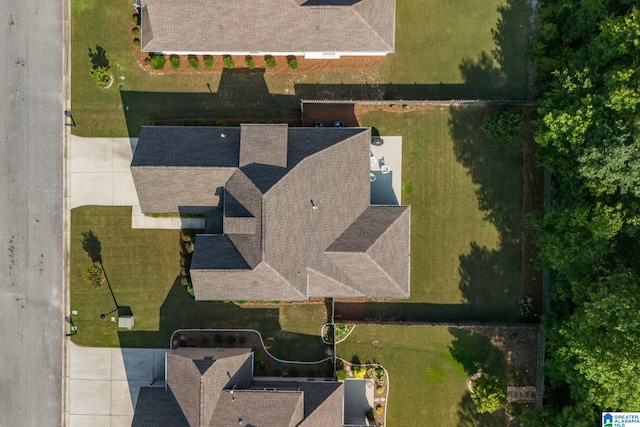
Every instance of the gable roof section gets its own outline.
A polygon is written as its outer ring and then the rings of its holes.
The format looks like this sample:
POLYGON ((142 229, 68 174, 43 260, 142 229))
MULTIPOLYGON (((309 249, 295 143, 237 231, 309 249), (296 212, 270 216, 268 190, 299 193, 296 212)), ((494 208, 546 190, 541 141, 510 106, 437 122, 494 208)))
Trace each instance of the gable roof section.
POLYGON ((405 298, 409 296, 410 218, 410 206, 370 206, 363 213, 336 241, 327 248, 326 254, 338 269, 347 276, 353 288, 364 293, 370 297, 383 297, 391 295, 400 298, 405 298))
POLYGON ((142 0, 141 50, 145 52, 208 52, 231 53, 240 52, 283 53, 325 52, 372 53, 388 53, 394 51, 395 0, 352 0, 347 2, 332 0, 298 1, 276 0, 187 0, 180 2, 169 0, 142 0))
POLYGON ((279 167, 286 168, 287 164, 287 156, 288 126, 284 124, 258 125, 249 124, 241 124, 240 153, 239 166, 241 167, 255 163, 279 167))
POLYGON ((252 354, 248 349, 242 354, 227 353, 217 354, 214 349, 209 349, 209 355, 193 354, 189 357, 189 352, 175 353, 167 353, 167 384, 190 426, 208 426, 211 421, 222 390, 234 386, 245 388, 250 386, 252 377, 252 354))
POLYGON ((165 389, 160 387, 141 387, 139 391, 138 398, 135 407, 134 415, 131 426, 134 427, 158 427, 162 426, 183 427, 188 427, 189 425, 178 405, 171 391, 165 389))
POLYGON ((239 130, 235 128, 191 127, 153 127, 143 126, 138 141, 131 164, 131 170, 139 200, 141 209, 145 213, 202 213, 207 209, 218 205, 221 189, 237 168, 239 156, 239 130))

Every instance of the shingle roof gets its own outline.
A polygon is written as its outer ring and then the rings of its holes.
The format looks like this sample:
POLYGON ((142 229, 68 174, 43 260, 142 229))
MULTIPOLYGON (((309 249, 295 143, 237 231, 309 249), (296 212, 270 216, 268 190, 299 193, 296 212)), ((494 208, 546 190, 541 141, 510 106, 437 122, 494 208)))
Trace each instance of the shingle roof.
POLYGON ((293 0, 187 0, 180 2, 168 0, 142 0, 141 49, 146 52, 218 52, 223 53, 246 52, 280 53, 317 52, 374 52, 385 53, 394 51, 395 15, 395 0, 293 0))
POLYGON ((288 126, 284 124, 261 125, 247 124, 241 124, 240 149, 240 158, 239 165, 241 167, 255 163, 279 167, 286 168, 287 164, 287 154, 288 126))
POLYGON ((252 378, 252 361, 250 349, 225 349, 181 347, 167 354, 167 391, 161 388, 141 388, 132 426, 140 427, 163 426, 227 426, 238 425, 239 419, 246 426, 277 427, 341 427, 343 423, 344 385, 338 382, 277 381, 252 378))
POLYGON ((131 427, 162 427, 166 426, 179 427, 188 427, 189 425, 178 405, 171 391, 158 387, 141 387, 139 392, 131 427))
MULTIPOLYGON (((405 298, 409 296, 409 257, 410 207, 386 206, 370 206, 369 156, 370 130, 359 128, 290 128, 287 132, 286 168, 258 163, 235 169, 224 184, 224 203, 223 235, 198 235, 190 272, 197 300, 304 300, 311 296, 326 297, 384 297, 405 298)), ((169 184, 163 188, 155 187, 152 195, 147 190, 147 176, 142 178, 134 173, 134 181, 139 191, 141 206, 177 198, 169 184)), ((276 133, 283 139, 282 127, 256 125, 241 128, 250 130, 241 144, 253 144, 252 140, 264 129, 269 139, 276 133)), ((187 202, 191 194, 197 202, 205 191, 194 174, 191 186, 179 195, 187 202)), ((173 146, 181 146, 178 135, 173 134, 174 143, 162 148, 170 152, 173 146)), ((154 144, 150 141, 142 140, 143 148, 154 144)), ((191 166, 177 168, 191 172, 191 166)), ((270 157, 259 161, 274 162, 270 157)), ((157 158, 169 158, 166 153, 157 158)), ((222 167, 225 173, 232 168, 222 167)))
POLYGON ((304 404, 305 398, 304 393, 296 391, 265 391, 237 390, 232 394, 224 391, 220 396, 210 427, 239 425, 239 420, 242 420, 242 425, 246 426, 267 427, 294 427, 299 426, 304 417, 304 404))
POLYGON ((190 426, 208 426, 211 422, 218 401, 223 390, 232 387, 246 388, 250 386, 252 378, 252 367, 253 359, 248 349, 244 354, 218 353, 213 349, 209 349, 210 354, 201 358, 184 357, 184 353, 167 353, 166 378, 167 384, 190 426))

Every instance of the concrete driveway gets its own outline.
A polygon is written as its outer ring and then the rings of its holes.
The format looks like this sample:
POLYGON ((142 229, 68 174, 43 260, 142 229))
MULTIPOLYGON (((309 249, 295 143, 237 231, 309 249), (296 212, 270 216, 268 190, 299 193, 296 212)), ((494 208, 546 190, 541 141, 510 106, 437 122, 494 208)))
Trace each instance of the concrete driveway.
POLYGON ((164 349, 132 349, 80 347, 69 342, 70 363, 68 387, 70 400, 67 424, 71 427, 103 427, 130 426, 133 418, 134 410, 140 387, 149 385, 164 386, 164 349))

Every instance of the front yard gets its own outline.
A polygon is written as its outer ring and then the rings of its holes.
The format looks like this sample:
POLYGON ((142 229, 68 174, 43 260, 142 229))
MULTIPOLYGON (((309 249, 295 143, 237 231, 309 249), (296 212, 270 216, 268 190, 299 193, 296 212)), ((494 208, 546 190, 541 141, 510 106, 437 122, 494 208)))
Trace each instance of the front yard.
POLYGON ((131 208, 87 206, 71 210, 71 253, 70 258, 71 309, 79 312, 72 317, 79 332, 71 338, 75 344, 86 346, 168 348, 171 334, 179 328, 244 328, 255 329, 262 333, 266 346, 274 356, 289 360, 315 361, 327 357, 320 337, 321 326, 327 319, 325 304, 307 304, 303 306, 288 304, 264 304, 255 307, 219 302, 197 302, 189 297, 185 288, 179 281, 180 267, 180 234, 178 230, 151 230, 131 229, 131 208), (92 264, 83 247, 83 232, 91 231, 98 237, 103 266, 118 305, 131 307, 135 320, 133 330, 118 329, 117 323, 111 321, 112 316, 117 317, 115 313, 107 315, 103 320, 99 316, 116 308, 107 283, 95 288, 84 281, 82 274, 92 264))

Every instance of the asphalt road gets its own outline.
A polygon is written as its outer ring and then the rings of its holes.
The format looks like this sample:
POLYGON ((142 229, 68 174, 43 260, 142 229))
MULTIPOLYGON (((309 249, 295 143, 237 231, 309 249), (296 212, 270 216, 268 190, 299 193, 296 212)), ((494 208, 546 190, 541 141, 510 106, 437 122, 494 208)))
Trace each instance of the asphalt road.
POLYGON ((29 1, 0 0, 0 148, 0 415, 0 425, 23 426, 56 426, 61 424, 63 327, 63 140, 64 136, 63 91, 63 2, 39 0, 29 1))

